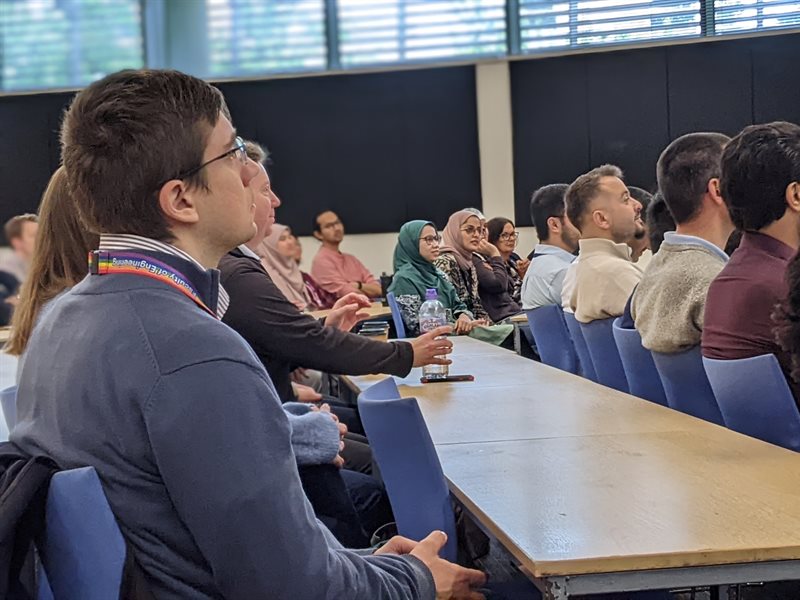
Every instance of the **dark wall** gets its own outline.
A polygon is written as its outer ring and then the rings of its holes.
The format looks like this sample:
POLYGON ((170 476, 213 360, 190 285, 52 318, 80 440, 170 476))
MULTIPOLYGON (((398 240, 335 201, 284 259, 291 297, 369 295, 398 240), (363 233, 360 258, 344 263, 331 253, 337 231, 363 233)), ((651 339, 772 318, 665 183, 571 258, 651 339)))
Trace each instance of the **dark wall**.
POLYGON ((254 138, 268 147, 273 162, 269 169, 273 185, 283 202, 277 213, 279 221, 290 225, 300 234, 310 234, 314 214, 329 207, 339 213, 349 232, 396 232, 407 219, 426 218, 443 227, 450 213, 466 206, 481 206, 474 67, 458 67, 376 74, 320 77, 221 84, 236 125, 244 136, 254 138))
MULTIPOLYGON (((61 117, 73 94, 57 93, 20 96, 0 97, 0 229, 5 221, 12 216, 27 212, 37 212, 40 199, 52 172, 58 167, 60 154, 58 135, 61 117)), ((5 241, 0 231, 0 241, 5 241)))
MULTIPOLYGON (((284 200, 277 217, 303 235, 310 233, 313 214, 330 207, 340 213, 348 231, 370 233, 397 231, 406 220, 425 217, 443 227, 449 214, 466 206, 481 206, 474 67, 454 67, 388 73, 317 77, 220 84, 239 132, 266 145, 272 154, 271 175, 275 189, 284 200)), ((0 97, 0 224, 17 213, 35 211, 50 175, 59 164, 58 130, 63 112, 73 94, 45 94, 0 97)))
POLYGON ((606 162, 621 166, 629 183, 652 190, 655 186, 655 164, 661 151, 673 139, 691 131, 719 131, 732 136, 748 124, 776 120, 800 121, 800 85, 792 80, 796 59, 800 54, 800 34, 572 56, 511 63, 515 189, 515 219, 518 225, 530 225, 529 200, 532 192, 541 185, 558 182, 570 183, 576 176, 606 162))

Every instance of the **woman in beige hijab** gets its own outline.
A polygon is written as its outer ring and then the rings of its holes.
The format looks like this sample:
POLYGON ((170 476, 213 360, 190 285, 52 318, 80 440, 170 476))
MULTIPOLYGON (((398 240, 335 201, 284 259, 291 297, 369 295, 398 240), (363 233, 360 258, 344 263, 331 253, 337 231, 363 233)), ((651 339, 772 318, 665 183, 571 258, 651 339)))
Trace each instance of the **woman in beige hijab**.
POLYGON ((296 253, 296 241, 289 228, 275 223, 271 232, 258 247, 257 253, 261 258, 261 262, 275 284, 289 301, 293 303, 300 310, 305 310, 313 307, 312 299, 306 288, 300 268, 294 257, 296 253))

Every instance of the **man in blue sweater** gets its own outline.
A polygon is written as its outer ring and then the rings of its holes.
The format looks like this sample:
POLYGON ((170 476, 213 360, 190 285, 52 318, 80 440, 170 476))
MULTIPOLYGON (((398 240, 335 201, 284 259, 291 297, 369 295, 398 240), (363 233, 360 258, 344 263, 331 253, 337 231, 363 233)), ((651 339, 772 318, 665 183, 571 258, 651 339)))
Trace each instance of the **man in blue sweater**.
POLYGON ((228 302, 215 267, 225 253, 254 236, 253 207, 247 187, 257 170, 231 124, 220 92, 200 80, 172 71, 127 71, 108 76, 78 93, 66 115, 62 129, 63 157, 71 191, 85 223, 101 235, 100 249, 93 256, 90 276, 58 300, 31 337, 18 391, 18 422, 11 439, 28 453, 49 456, 65 469, 91 465, 97 470, 110 504, 157 598, 242 598, 332 599, 471 598, 471 587, 483 585, 484 575, 441 560, 437 555, 446 538, 438 531, 419 543, 395 537, 379 552, 344 550, 316 519, 300 485, 288 422, 264 367, 241 337, 218 320, 228 302))

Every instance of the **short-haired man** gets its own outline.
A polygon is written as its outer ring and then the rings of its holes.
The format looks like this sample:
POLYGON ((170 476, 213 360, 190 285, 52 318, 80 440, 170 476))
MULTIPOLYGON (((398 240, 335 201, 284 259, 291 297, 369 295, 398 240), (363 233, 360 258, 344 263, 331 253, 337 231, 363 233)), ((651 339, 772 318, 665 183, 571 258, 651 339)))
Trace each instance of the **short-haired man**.
POLYGON ((531 256, 531 263, 524 278, 521 291, 522 309, 528 310, 550 305, 560 305, 564 277, 569 266, 575 260, 580 234, 566 216, 564 195, 568 187, 566 184, 550 184, 537 189, 532 196, 530 203, 531 218, 536 230, 539 242, 531 256))
MULTIPOLYGON (((777 344, 771 316, 776 305, 786 298, 788 292, 785 274, 788 263, 800 246, 800 126, 785 121, 747 127, 729 142, 723 152, 721 162, 721 194, 730 211, 734 225, 743 231, 740 245, 726 265, 710 285, 706 302, 702 340, 702 355, 716 359, 737 359, 766 354, 776 354, 786 374, 791 371, 790 358, 777 344)), ((795 398, 800 400, 800 389, 794 385, 795 398)))
POLYGON ((634 236, 628 243, 631 249, 631 260, 644 272, 652 257, 648 227, 644 219, 647 210, 653 199, 653 195, 641 188, 636 186, 628 186, 629 192, 632 198, 639 202, 641 206, 639 221, 641 225, 634 236))
POLYGON ((317 215, 314 219, 313 236, 322 243, 312 262, 311 274, 321 288, 340 298, 351 292, 357 292, 372 298, 380 297, 382 292, 380 284, 359 259, 352 255, 340 251, 339 247, 344 237, 344 226, 337 214, 329 210, 317 215))
POLYGON ((676 223, 676 232, 666 232, 659 252, 653 257, 633 295, 632 314, 636 328, 641 335, 643 345, 650 350, 663 353, 676 353, 698 345, 701 339, 706 298, 710 284, 729 260, 723 249, 734 227, 719 188, 720 162, 724 146, 731 139, 720 133, 691 133, 676 139, 660 155, 657 165, 658 186, 676 223))
POLYGON ((4 227, 5 238, 11 247, 13 252, 0 265, 0 270, 13 275, 20 284, 26 279, 33 257, 38 227, 38 217, 34 214, 24 214, 13 217, 7 221, 4 227))
POLYGON ((584 323, 622 315, 630 294, 641 279, 642 272, 631 260, 631 251, 628 242, 644 228, 640 218, 641 204, 632 197, 622 179, 622 171, 614 165, 602 165, 580 176, 570 185, 566 193, 567 216, 582 234, 579 243, 580 255, 575 272, 575 286, 570 299, 570 305, 578 321, 584 323))
POLYGON ((91 465, 97 470, 109 503, 156 598, 433 598, 433 587, 466 589, 483 581, 482 574, 462 569, 435 557, 445 535, 437 533, 418 544, 397 538, 389 542, 390 550, 377 556, 344 550, 315 518, 300 484, 287 420, 267 373, 244 339, 218 320, 227 303, 215 267, 223 255, 255 235, 254 208, 248 187, 258 171, 232 126, 220 92, 205 82, 174 71, 143 70, 114 73, 78 92, 65 117, 62 132, 62 152, 73 198, 88 228, 101 234, 100 249, 93 256, 91 275, 58 300, 31 337, 18 391, 18 422, 10 438, 27 454, 47 456, 66 469, 91 465))

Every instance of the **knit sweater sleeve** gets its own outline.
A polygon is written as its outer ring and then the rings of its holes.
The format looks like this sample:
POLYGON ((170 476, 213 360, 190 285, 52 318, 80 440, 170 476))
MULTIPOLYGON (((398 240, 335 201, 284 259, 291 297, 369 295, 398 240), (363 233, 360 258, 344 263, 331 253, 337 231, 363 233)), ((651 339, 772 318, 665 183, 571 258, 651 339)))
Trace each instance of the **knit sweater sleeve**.
POLYGON ((220 596, 232 600, 259 598, 301 598, 309 600, 435 598, 432 576, 422 564, 409 556, 360 556, 341 547, 324 532, 303 492, 290 442, 290 426, 273 387, 263 370, 236 360, 217 359, 185 366, 159 377, 142 412, 154 460, 175 509, 194 540, 212 572, 220 596))
POLYGON ((308 412, 303 415, 296 415, 287 411, 287 415, 291 429, 291 443, 298 465, 313 465, 328 464, 332 462, 338 454, 340 441, 338 427, 329 414, 322 412, 308 412))

